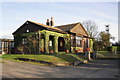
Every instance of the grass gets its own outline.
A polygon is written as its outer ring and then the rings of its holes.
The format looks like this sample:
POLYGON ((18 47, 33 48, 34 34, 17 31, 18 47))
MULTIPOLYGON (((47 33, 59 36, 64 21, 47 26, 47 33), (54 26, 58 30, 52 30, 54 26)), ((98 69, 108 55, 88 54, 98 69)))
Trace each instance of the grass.
POLYGON ((112 51, 96 51, 102 53, 110 52, 112 51))
POLYGON ((120 53, 114 54, 112 52, 108 51, 98 51, 97 56, 97 58, 102 59, 119 59, 120 57, 120 53))
POLYGON ((4 61, 0 61, 0 63, 6 63, 4 61))
POLYGON ((37 60, 49 62, 54 63, 63 63, 74 62, 78 60, 84 61, 83 60, 85 59, 84 56, 75 54, 65 53, 57 53, 59 54, 47 55, 41 55, 43 54, 39 55, 26 55, 14 54, 10 54, 2 55, 3 60, 4 59, 7 59, 17 61, 22 62, 24 61, 15 60, 15 58, 24 58, 37 60))

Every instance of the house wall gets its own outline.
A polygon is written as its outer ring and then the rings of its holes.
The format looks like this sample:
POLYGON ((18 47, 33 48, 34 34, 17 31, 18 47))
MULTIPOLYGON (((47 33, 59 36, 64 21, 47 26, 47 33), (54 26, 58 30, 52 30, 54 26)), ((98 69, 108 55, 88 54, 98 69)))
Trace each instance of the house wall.
MULTIPOLYGON (((86 48, 90 45, 89 44, 87 40, 89 38, 85 38, 83 36, 80 44, 82 46, 78 47, 76 44, 76 39, 74 44, 76 45, 75 46, 71 46, 71 52, 73 53, 77 52, 80 53, 84 53, 86 48)), ((92 45, 91 44, 91 46, 92 46, 92 45)))
POLYGON ((59 37, 63 37, 65 42, 65 49, 69 49, 68 50, 70 49, 69 40, 70 42, 69 38, 69 34, 64 34, 51 31, 46 30, 42 30, 42 31, 33 32, 25 33, 17 35, 14 35, 15 47, 17 51, 16 52, 16 53, 20 53, 20 52, 24 54, 30 53, 33 54, 40 54, 43 50, 44 52, 44 53, 48 54, 50 53, 49 40, 50 40, 49 37, 52 36, 53 36, 54 41, 53 46, 51 49, 55 52, 53 53, 58 53, 58 39, 59 37), (28 39, 27 40, 27 43, 25 44, 22 43, 24 38, 28 39), (44 38, 41 39, 41 35, 44 35, 44 38))
POLYGON ((85 31, 83 27, 81 24, 77 24, 75 27, 70 30, 70 32, 78 34, 82 34, 83 35, 88 36, 87 31, 86 33, 86 29, 85 31))
POLYGON ((89 40, 89 44, 87 40, 89 38, 82 37, 82 42, 81 46, 82 45, 81 47, 77 47, 76 44, 76 42, 75 44, 74 42, 75 46, 71 46, 71 35, 69 34, 64 34, 51 31, 45 30, 40 30, 42 31, 33 32, 25 33, 17 35, 14 35, 15 49, 16 47, 16 53, 31 54, 41 54, 41 53, 45 54, 49 54, 51 49, 52 51, 53 49, 53 53, 58 53, 58 39, 59 37, 63 37, 65 42, 65 50, 64 48, 65 52, 67 50, 72 53, 76 52, 76 50, 81 53, 85 53, 84 52, 87 47, 90 47, 91 53, 92 51, 93 44, 92 39, 89 40), (50 36, 52 36, 53 44, 51 47, 49 46, 50 36), (23 38, 27 38, 27 43, 25 44, 21 43, 23 42, 23 38))

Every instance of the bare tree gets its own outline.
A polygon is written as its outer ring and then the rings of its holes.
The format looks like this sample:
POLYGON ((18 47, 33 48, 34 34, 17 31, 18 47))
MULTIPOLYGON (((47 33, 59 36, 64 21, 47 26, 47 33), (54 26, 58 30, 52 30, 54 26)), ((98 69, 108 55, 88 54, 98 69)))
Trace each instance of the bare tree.
POLYGON ((82 25, 84 26, 87 31, 89 35, 89 36, 94 38, 97 37, 98 33, 99 33, 97 24, 93 21, 91 20, 86 20, 88 21, 83 21, 82 25))

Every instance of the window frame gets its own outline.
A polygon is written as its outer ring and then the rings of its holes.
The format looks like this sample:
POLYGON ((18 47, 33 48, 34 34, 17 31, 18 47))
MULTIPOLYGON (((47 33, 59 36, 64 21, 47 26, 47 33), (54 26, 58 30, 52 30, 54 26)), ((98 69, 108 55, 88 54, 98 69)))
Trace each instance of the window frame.
POLYGON ((78 36, 76 36, 76 47, 82 47, 82 37, 78 36))

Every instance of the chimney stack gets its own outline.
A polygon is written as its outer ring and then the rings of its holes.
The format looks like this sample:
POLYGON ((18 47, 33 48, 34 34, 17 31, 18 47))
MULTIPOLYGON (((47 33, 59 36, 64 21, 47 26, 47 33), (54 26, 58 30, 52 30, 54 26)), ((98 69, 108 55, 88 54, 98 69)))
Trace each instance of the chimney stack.
POLYGON ((54 26, 53 16, 52 18, 51 16, 50 26, 54 26))
POLYGON ((48 25, 51 25, 49 23, 49 19, 47 19, 46 25, 50 26, 48 25))

